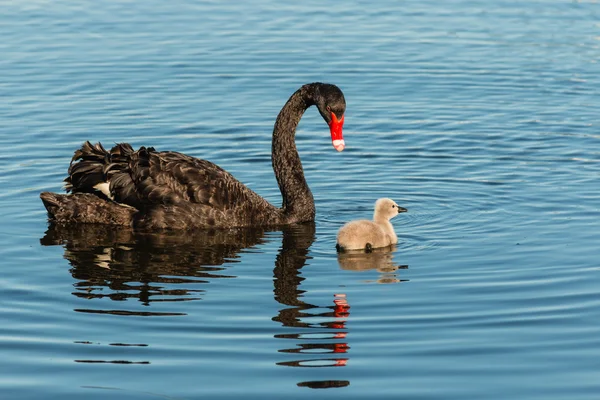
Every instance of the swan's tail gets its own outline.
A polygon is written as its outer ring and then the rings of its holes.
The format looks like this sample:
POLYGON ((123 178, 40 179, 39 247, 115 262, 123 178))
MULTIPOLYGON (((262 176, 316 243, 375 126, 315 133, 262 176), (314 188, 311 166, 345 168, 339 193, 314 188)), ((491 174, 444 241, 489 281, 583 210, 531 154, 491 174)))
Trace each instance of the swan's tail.
POLYGON ((87 223, 104 224, 128 226, 132 224, 133 217, 137 210, 132 207, 122 205, 109 200, 103 199, 95 195, 86 193, 77 193, 69 195, 59 194, 48 192, 41 192, 40 197, 44 205, 48 212, 50 219, 58 223, 64 224, 71 223, 87 223))

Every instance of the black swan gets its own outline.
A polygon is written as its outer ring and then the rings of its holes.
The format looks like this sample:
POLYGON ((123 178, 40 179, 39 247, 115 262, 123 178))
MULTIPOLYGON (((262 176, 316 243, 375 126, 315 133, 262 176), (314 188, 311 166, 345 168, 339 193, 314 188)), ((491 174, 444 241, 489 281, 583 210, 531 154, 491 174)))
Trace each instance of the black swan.
POLYGON ((230 174, 211 162, 175 152, 159 152, 150 147, 142 147, 136 151, 127 143, 118 144, 107 152, 100 143, 93 145, 88 141, 75 153, 71 161, 65 186, 68 195, 43 192, 40 196, 52 220, 59 223, 97 223, 132 226, 141 229, 185 229, 221 227, 272 226, 314 221, 315 215, 314 199, 305 179, 295 142, 296 127, 306 109, 315 104, 330 129, 333 146, 340 152, 345 146, 342 131, 346 106, 343 92, 335 85, 323 83, 311 83, 303 86, 294 93, 281 110, 275 122, 272 139, 272 164, 283 199, 282 208, 277 208, 238 181, 230 174))
POLYGON ((338 251, 363 249, 369 253, 372 249, 386 247, 397 243, 398 239, 390 220, 402 212, 407 212, 407 209, 399 206, 392 200, 387 198, 383 198, 376 201, 373 220, 357 220, 349 222, 342 226, 338 232, 336 248, 338 251))

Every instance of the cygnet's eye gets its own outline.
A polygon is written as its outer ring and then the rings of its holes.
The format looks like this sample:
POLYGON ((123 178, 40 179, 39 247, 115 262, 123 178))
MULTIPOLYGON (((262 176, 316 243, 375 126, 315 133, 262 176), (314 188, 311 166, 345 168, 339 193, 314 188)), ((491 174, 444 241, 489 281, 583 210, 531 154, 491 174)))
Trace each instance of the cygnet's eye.
POLYGON ((396 205, 392 205, 392 208, 396 208, 396 205))

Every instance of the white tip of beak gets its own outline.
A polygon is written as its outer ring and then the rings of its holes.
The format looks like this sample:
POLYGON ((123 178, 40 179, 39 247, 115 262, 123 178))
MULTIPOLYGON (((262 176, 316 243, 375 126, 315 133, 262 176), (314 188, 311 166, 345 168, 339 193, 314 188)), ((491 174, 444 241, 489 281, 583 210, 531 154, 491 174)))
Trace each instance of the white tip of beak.
POLYGON ((333 145, 335 149, 339 152, 343 151, 345 147, 345 143, 343 139, 341 140, 333 140, 333 145))

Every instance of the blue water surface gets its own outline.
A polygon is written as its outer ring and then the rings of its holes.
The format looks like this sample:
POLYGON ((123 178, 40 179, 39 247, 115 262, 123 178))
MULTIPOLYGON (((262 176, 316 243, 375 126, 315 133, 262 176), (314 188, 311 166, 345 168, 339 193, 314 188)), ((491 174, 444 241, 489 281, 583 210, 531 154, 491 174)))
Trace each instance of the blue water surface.
POLYGON ((2 3, 0 17, 0 259, 0 398, 5 399, 316 399, 476 399, 597 399, 600 395, 600 304, 599 287, 600 189, 600 7, 596 1, 539 0, 531 2, 466 0, 305 2, 129 1, 34 1, 2 3), (270 135, 278 110, 298 87, 313 80, 334 83, 344 90, 347 103, 344 131, 347 149, 339 154, 331 146, 328 129, 315 109, 308 109, 297 131, 297 144, 317 208, 316 223, 283 229, 177 234, 148 234, 98 226, 58 227, 49 225, 39 192, 60 191, 72 153, 85 139, 110 145, 122 141, 190 154, 215 162, 276 205, 282 202, 270 163, 270 135), (337 257, 334 247, 337 229, 347 220, 370 217, 375 199, 389 196, 410 211, 393 220, 400 242, 392 252, 337 257))

